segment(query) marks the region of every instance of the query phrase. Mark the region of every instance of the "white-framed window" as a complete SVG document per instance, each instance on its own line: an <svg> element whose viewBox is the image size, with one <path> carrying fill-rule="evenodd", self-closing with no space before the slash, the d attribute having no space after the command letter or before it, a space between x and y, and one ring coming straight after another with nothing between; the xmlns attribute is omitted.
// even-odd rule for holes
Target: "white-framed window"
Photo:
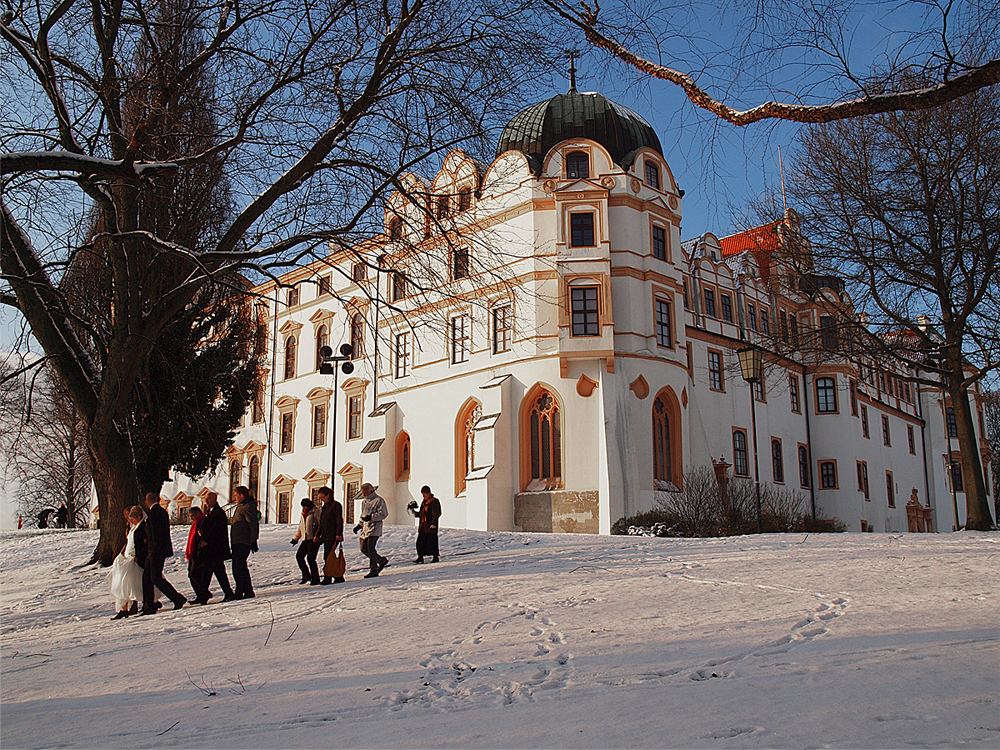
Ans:
<svg viewBox="0 0 1000 750"><path fill-rule="evenodd" d="M822 377L816 379L817 412L822 413L833 413L837 412L836 382L834 378L830 377Z"/></svg>
<svg viewBox="0 0 1000 750"><path fill-rule="evenodd" d="M644 173L646 185L658 190L660 189L660 177L659 168L657 164L651 160L647 159L644 162Z"/></svg>
<svg viewBox="0 0 1000 750"><path fill-rule="evenodd" d="M452 364L457 364L467 362L470 350L470 340L471 328L469 316L464 314L453 316L450 321L451 357Z"/></svg>
<svg viewBox="0 0 1000 750"><path fill-rule="evenodd" d="M511 347L512 331L513 326L511 305L496 305L491 312L492 320L493 354L509 351Z"/></svg>
<svg viewBox="0 0 1000 750"><path fill-rule="evenodd" d="M410 332L401 332L396 335L395 340L395 378L401 378L405 377L409 374L410 368L411 349L410 344Z"/></svg>
<svg viewBox="0 0 1000 750"><path fill-rule="evenodd" d="M600 336L599 316L599 294L600 288L596 286L575 286L570 288L571 326L571 332L573 337Z"/></svg>
<svg viewBox="0 0 1000 750"><path fill-rule="evenodd" d="M670 302L658 296L654 298L655 314L656 339L659 346L668 348L672 348L672 332Z"/></svg>
<svg viewBox="0 0 1000 750"><path fill-rule="evenodd" d="M593 212L575 212L570 215L570 247L592 247L596 246L595 237L595 224Z"/></svg>
<svg viewBox="0 0 1000 750"><path fill-rule="evenodd" d="M710 386L713 390L724 391L725 382L722 361L722 356L720 352L710 350L708 353L708 362Z"/></svg>

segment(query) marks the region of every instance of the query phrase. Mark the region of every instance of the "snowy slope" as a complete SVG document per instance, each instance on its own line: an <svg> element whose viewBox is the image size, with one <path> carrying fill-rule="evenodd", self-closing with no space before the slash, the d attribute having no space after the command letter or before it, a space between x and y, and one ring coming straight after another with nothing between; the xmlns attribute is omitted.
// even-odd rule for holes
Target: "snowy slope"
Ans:
<svg viewBox="0 0 1000 750"><path fill-rule="evenodd" d="M112 622L104 570L80 566L94 546L97 532L5 532L0 540L1 747L47 747L984 747L1000 747L1000 649L997 576L1000 539L996 534L766 536L700 540L442 531L442 563L412 566L415 529L390 526L379 547L393 562L374 582L361 579L363 558L350 540L348 583L329 587L299 586L289 527L265 526L251 569L258 598ZM167 578L190 597L184 562L175 556L166 565ZM174 548L182 550L186 529L175 528Z"/></svg>

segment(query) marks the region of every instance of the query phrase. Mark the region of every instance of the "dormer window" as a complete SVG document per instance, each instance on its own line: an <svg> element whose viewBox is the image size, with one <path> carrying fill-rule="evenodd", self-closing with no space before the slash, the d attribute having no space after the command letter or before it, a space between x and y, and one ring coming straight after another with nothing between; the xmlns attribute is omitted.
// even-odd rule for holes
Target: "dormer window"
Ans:
<svg viewBox="0 0 1000 750"><path fill-rule="evenodd" d="M575 151L568 154L566 158L566 170L567 178L572 179L589 178L589 156L585 152L579 151Z"/></svg>
<svg viewBox="0 0 1000 750"><path fill-rule="evenodd" d="M393 241L399 241L402 237L402 222L400 218L396 217L389 220L389 239Z"/></svg>
<svg viewBox="0 0 1000 750"><path fill-rule="evenodd" d="M352 281L356 283L364 281L367 275L367 268L365 262L355 262L352 268Z"/></svg>
<svg viewBox="0 0 1000 750"><path fill-rule="evenodd" d="M450 213L450 197L447 195L440 195L437 200L437 218L440 220L447 218Z"/></svg>
<svg viewBox="0 0 1000 750"><path fill-rule="evenodd" d="M646 184L651 187L658 190L660 189L660 185L659 166L654 162L648 159L644 161L645 177Z"/></svg>
<svg viewBox="0 0 1000 750"><path fill-rule="evenodd" d="M464 188L460 190L459 195L458 211L461 212L467 211L472 206L472 192L470 188Z"/></svg>

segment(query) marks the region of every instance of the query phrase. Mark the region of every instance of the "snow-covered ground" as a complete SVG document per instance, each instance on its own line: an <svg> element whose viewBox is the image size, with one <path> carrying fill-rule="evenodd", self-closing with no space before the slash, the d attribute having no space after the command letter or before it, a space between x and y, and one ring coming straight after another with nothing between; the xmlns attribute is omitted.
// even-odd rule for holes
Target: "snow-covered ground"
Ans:
<svg viewBox="0 0 1000 750"><path fill-rule="evenodd" d="M379 547L393 562L378 580L362 580L361 554L350 540L348 583L325 587L300 586L288 527L265 526L251 569L258 598L116 621L106 591L106 570L80 566L94 546L97 532L5 532L0 540L2 703L0 707L0 744L4 748L41 747L511 747L999 747L1000 741L1000 674L998 584L1000 537L995 534L894 535L865 534L765 536L702 540L442 531L442 563L412 566L415 529L390 526ZM175 556L166 565L167 578L190 597L183 561ZM175 528L174 547L182 550L186 529Z"/></svg>

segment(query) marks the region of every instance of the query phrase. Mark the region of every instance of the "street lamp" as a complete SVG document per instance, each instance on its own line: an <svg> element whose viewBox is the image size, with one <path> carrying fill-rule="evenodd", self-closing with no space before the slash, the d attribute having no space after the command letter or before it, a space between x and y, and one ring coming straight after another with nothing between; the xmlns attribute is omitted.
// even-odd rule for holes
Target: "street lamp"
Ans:
<svg viewBox="0 0 1000 750"><path fill-rule="evenodd" d="M337 425L338 382L341 369L347 376L354 372L354 366L351 360L353 356L353 349L351 345L344 343L339 348L340 356L333 356L333 350L328 346L320 347L320 355L321 361L320 374L334 375L333 404L331 419L331 467L330 486L333 490L336 471ZM337 363L342 363L338 369Z"/></svg>
<svg viewBox="0 0 1000 750"><path fill-rule="evenodd" d="M762 351L756 347L750 346L737 350L742 376L749 386L751 406L754 452L754 459L756 494L756 503L758 526L758 533L763 533L759 472L758 441L754 389L754 384L762 380L763 374Z"/></svg>

